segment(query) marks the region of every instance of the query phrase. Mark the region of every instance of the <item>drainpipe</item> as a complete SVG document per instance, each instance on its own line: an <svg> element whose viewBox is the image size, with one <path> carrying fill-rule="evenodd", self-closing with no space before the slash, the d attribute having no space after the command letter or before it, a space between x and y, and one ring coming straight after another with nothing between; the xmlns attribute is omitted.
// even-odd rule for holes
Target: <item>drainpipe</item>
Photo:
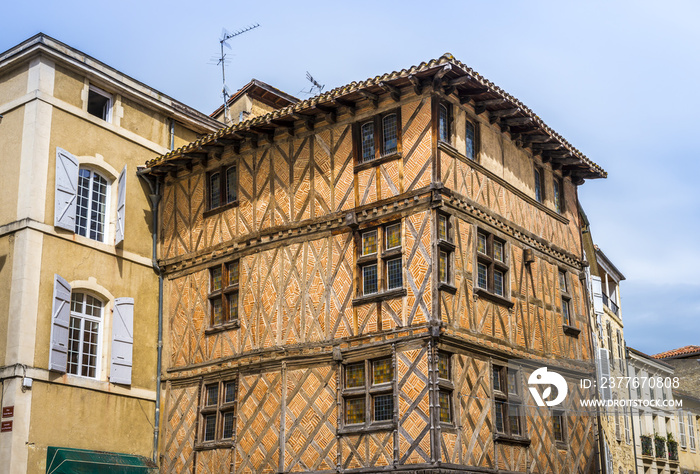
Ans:
<svg viewBox="0 0 700 474"><path fill-rule="evenodd" d="M156 176L154 184L150 177L143 173L144 170L140 170L136 173L147 182L151 191L149 196L152 214L152 267L154 271L158 276L158 309L157 318L158 322L157 351L156 391L155 412L155 419L153 441L153 462L158 464L158 451L160 424L161 384L162 360L163 338L163 276L162 271L157 262L158 222L158 207L160 199L160 181ZM174 125L171 121L171 130Z"/></svg>

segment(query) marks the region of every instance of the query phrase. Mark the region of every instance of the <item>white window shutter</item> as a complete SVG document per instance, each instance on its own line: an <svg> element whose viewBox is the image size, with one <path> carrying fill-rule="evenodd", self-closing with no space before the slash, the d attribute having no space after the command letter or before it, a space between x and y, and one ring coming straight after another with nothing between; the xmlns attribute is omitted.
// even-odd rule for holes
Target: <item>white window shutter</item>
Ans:
<svg viewBox="0 0 700 474"><path fill-rule="evenodd" d="M599 369L600 379L600 383L599 385L601 393L602 400L612 400L612 395L610 385L607 380L605 383L605 387L603 387L602 380L610 377L610 363L609 359L608 350L601 347L598 351L598 357L597 364Z"/></svg>
<svg viewBox="0 0 700 474"><path fill-rule="evenodd" d="M117 185L117 218L116 222L115 245L117 245L124 240L125 207L126 189L126 173L127 167L125 165L118 178Z"/></svg>
<svg viewBox="0 0 700 474"><path fill-rule="evenodd" d="M77 158L65 150L57 147L56 154L55 195L54 226L69 230L75 232L75 226L79 163Z"/></svg>
<svg viewBox="0 0 700 474"><path fill-rule="evenodd" d="M603 307L603 298L601 277L591 275L591 282L593 297L594 309L595 313L601 314L604 312Z"/></svg>
<svg viewBox="0 0 700 474"><path fill-rule="evenodd" d="M112 330L111 365L110 370L110 381L114 383L130 385L131 383L133 348L133 318L134 298L116 298L114 304Z"/></svg>
<svg viewBox="0 0 700 474"><path fill-rule="evenodd" d="M55 273L54 280L54 287L52 313L51 338L49 369L64 373L67 371L67 358L69 335L70 311L71 289L70 284L60 276Z"/></svg>

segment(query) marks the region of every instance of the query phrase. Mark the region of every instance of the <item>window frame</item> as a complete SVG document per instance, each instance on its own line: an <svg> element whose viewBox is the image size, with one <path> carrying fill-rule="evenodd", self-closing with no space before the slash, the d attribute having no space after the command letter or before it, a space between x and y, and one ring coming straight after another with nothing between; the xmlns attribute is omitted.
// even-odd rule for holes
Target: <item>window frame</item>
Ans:
<svg viewBox="0 0 700 474"><path fill-rule="evenodd" d="M200 427L197 439L196 449L212 449L224 446L232 446L235 442L236 438L238 383L237 378L221 378L213 380L209 379L201 382L200 389L199 407L198 414ZM231 437L224 439L224 425L226 414L233 413L233 421ZM214 439L206 439L207 419L210 415L215 415ZM208 388L216 385L217 395L216 404L211 405L207 405ZM234 393L233 400L229 402L226 401L226 389L229 384L233 384L233 389Z"/></svg>
<svg viewBox="0 0 700 474"><path fill-rule="evenodd" d="M396 425L396 394L395 390L396 370L394 357L390 354L385 354L367 359L343 361L342 366L342 390L341 395L342 401L341 408L342 412L340 433L347 432L363 431L369 429L390 429ZM364 399L364 420L357 423L348 423L347 414L348 416L347 405L348 400ZM392 405L391 419L376 420L375 403L376 397L391 395ZM388 361L391 368L388 381L374 384L375 362ZM348 387L347 379L348 367L363 366L363 386Z"/></svg>
<svg viewBox="0 0 700 474"><path fill-rule="evenodd" d="M238 164L234 163L227 165L223 165L217 168L210 170L206 173L206 202L207 208L205 212L205 217L212 213L224 210L237 205L239 201L239 181ZM212 186L211 179L218 174L219 176L219 202L217 206L214 206L212 195ZM234 173L233 184L234 194L233 199L229 200L228 192L230 183L228 177L228 171L232 169Z"/></svg>
<svg viewBox="0 0 700 474"><path fill-rule="evenodd" d="M108 217L110 217L112 185L113 181L104 172L97 170L91 166L80 164L78 168L78 177L76 193L75 224L74 233L78 235L100 243L108 243L109 221ZM91 217L95 208L94 192L95 176L97 176L105 182L103 210L102 215L102 238L94 238L91 236L92 230L92 221ZM78 203L81 199L80 191L81 187L81 171L86 171L90 173L89 182L87 189L88 194L87 199L88 204L87 211L85 231L85 235L79 232L78 226L80 209Z"/></svg>
<svg viewBox="0 0 700 474"><path fill-rule="evenodd" d="M437 258L437 273L438 289L448 291L453 294L457 291L454 285L454 252L456 247L454 243L454 235L455 217L449 214L437 210L436 215ZM443 226L444 222L444 233L442 232Z"/></svg>
<svg viewBox="0 0 700 474"><path fill-rule="evenodd" d="M354 154L356 170L378 165L385 160L391 160L399 158L402 154L401 108L397 107L356 122L353 127L354 140ZM385 135L385 119L393 115L396 117L396 148L392 151L387 151ZM373 157L365 159L363 147L364 143L363 136L363 128L369 124L373 124L373 135L372 139L373 151Z"/></svg>
<svg viewBox="0 0 700 474"><path fill-rule="evenodd" d="M452 361L453 354L442 350L437 351L438 370L436 370L437 377L438 393L437 405L438 409L438 418L442 426L447 427L455 427L455 421L454 385L452 378L453 374ZM443 420L443 408L441 400L441 395L446 395L448 404L447 411L450 420ZM440 371L440 361L442 358L446 359L447 377L443 377Z"/></svg>
<svg viewBox="0 0 700 474"><path fill-rule="evenodd" d="M572 281L569 277L569 272L563 268L558 268L558 280L560 291L560 298L562 322L563 326L567 326L569 327L573 326L573 316L572 294L570 286Z"/></svg>
<svg viewBox="0 0 700 474"><path fill-rule="evenodd" d="M465 156L470 160L474 161L478 161L478 157L480 145L479 141L480 139L479 133L478 122L472 120L468 117L466 117L465 122ZM468 152L469 150L468 146L467 133L471 126L472 136L472 150L473 156L470 156Z"/></svg>
<svg viewBox="0 0 700 474"><path fill-rule="evenodd" d="M357 303L362 303L364 299L377 297L390 296L396 293L405 292L405 266L403 249L404 245L403 220L395 220L376 226L367 228L357 231L356 262L358 284L355 292ZM365 270L372 267L376 267L376 292L365 292ZM398 274L400 278L400 285L389 287L390 281L389 275L390 271L390 264L399 261L400 269ZM398 225L399 239L398 244L390 248L388 242L389 230ZM374 251L365 254L365 236L375 233Z"/></svg>
<svg viewBox="0 0 700 474"><path fill-rule="evenodd" d="M566 445L567 441L567 428L566 411L563 409L551 409L552 429L552 435L555 442L558 446ZM560 438L557 438L556 423L556 418L559 418L560 432Z"/></svg>
<svg viewBox="0 0 700 474"><path fill-rule="evenodd" d="M477 263L475 277L473 277L475 290L480 293L484 292L503 301L510 303L510 293L508 247L507 241L481 228L477 228L475 234L475 260ZM503 277L502 294L495 293L495 278L494 276L496 271L502 273ZM502 260L495 258L494 245L494 241L502 246ZM486 287L482 286L480 282L481 270L482 265L486 271ZM479 251L479 244L483 236L484 240L484 252Z"/></svg>
<svg viewBox="0 0 700 474"><path fill-rule="evenodd" d="M524 417L522 388L521 377L521 371L498 363L491 364L491 377L494 408L493 428L495 436L497 435L519 439L525 439L527 431L526 426L526 418ZM518 431L516 434L511 426L510 407L514 407L517 409L518 427ZM514 372L516 392L511 392L508 383L508 375L509 371ZM501 412L503 427L503 431L498 431L497 414L500 405L505 408L505 412ZM495 387L496 374L498 374L499 388Z"/></svg>
<svg viewBox="0 0 700 474"><path fill-rule="evenodd" d="M453 129L454 118L453 115L453 106L449 101L437 99L435 103L434 115L436 135L436 143L444 143L451 146L452 144L454 134ZM445 109L445 132L446 136L444 138L441 133L441 110Z"/></svg>
<svg viewBox="0 0 700 474"><path fill-rule="evenodd" d="M546 199L545 187L544 176L544 168L534 163L533 168L533 175L534 183L535 199L539 204L544 204Z"/></svg>
<svg viewBox="0 0 700 474"><path fill-rule="evenodd" d="M105 323L105 311L108 302L89 291L79 288L74 288L71 292L68 342L67 353L66 373L73 376L95 380L101 380L102 360L103 338ZM84 347L85 321L89 321L97 324L97 340L94 357L95 357L94 375L82 375L83 361L85 356ZM72 350L71 337L74 319L80 320L79 332L76 373L71 372L71 354L76 352ZM100 303L100 316L88 315L85 310L88 296L92 298ZM73 306L73 297L78 294L82 295L81 308L81 312L74 311Z"/></svg>
<svg viewBox="0 0 700 474"><path fill-rule="evenodd" d="M105 91L102 89L92 84L89 84L88 89L88 97L85 103L85 111L90 115L98 118L108 123L112 123L114 100L114 95ZM89 111L90 94L94 94L93 93L107 99L107 105L103 107L103 111L102 115L96 115Z"/></svg>
<svg viewBox="0 0 700 474"><path fill-rule="evenodd" d="M555 210L559 215L564 214L565 210L564 187L564 182L563 178L560 178L554 175L553 180L553 198L554 202Z"/></svg>
<svg viewBox="0 0 700 474"><path fill-rule="evenodd" d="M208 329L212 329L238 327L239 323L239 316L240 302L239 298L240 280L240 259L236 258L207 268L209 279L209 290L208 294L209 310L209 320ZM214 304L215 300L221 300L221 311L222 317L219 323L215 323ZM214 279L213 272L218 269L221 271L221 287L218 289L214 289ZM235 296L236 300L235 318L231 317L230 298ZM235 266L237 274L232 284L230 274L232 266Z"/></svg>

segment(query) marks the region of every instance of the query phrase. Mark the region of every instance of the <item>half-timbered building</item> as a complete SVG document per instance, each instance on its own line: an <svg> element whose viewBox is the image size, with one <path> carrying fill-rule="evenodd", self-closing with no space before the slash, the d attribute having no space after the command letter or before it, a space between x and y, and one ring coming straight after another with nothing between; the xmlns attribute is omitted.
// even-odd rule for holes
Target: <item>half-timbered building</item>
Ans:
<svg viewBox="0 0 700 474"><path fill-rule="evenodd" d="M596 470L595 419L573 413L581 393L572 384L566 401L554 409L537 409L528 397L528 372L512 363L521 359L592 360L577 191L586 179L606 177L605 172L562 138L519 101L448 54L417 66L350 84L223 129L149 162L148 172L161 183L159 263L165 274L165 323L163 427L160 460L164 472L381 472L385 471L583 473Z"/></svg>

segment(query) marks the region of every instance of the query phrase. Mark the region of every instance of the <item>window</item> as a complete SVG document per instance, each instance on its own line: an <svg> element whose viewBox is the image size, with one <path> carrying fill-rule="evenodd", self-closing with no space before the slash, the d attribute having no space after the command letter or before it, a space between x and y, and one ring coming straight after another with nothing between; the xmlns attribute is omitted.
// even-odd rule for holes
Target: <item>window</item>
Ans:
<svg viewBox="0 0 700 474"><path fill-rule="evenodd" d="M223 167L208 174L208 187L209 209L215 209L237 201L237 175L235 166Z"/></svg>
<svg viewBox="0 0 700 474"><path fill-rule="evenodd" d="M450 142L450 109L449 104L443 103L439 103L437 112L438 118L438 140L448 143Z"/></svg>
<svg viewBox="0 0 700 474"><path fill-rule="evenodd" d="M555 209L557 213L562 214L564 211L564 197L563 190L564 192L563 180L555 177L553 181L554 201Z"/></svg>
<svg viewBox="0 0 700 474"><path fill-rule="evenodd" d="M217 326L229 323L237 323L238 317L239 260L234 261L218 265L209 269L210 275L210 288L209 299L211 311L210 320L210 326Z"/></svg>
<svg viewBox="0 0 700 474"><path fill-rule="evenodd" d="M440 351L438 354L438 382L439 390L438 397L440 421L443 423L453 424L453 406L452 402L453 398L454 386L452 381L451 358L450 354Z"/></svg>
<svg viewBox="0 0 700 474"><path fill-rule="evenodd" d="M68 341L67 368L67 373L84 377L97 378L98 374L100 343L100 328L102 320L103 303L91 295L74 291L71 295L69 337Z"/></svg>
<svg viewBox="0 0 700 474"><path fill-rule="evenodd" d="M361 283L358 296L367 296L377 294L381 291L397 290L403 288L403 277L401 223L397 222L362 232L360 236L360 254L358 258L359 272Z"/></svg>
<svg viewBox="0 0 700 474"><path fill-rule="evenodd" d="M680 446L685 449L687 445L686 441L685 418L684 414L681 412L679 412L678 421L679 419L679 438Z"/></svg>
<svg viewBox="0 0 700 474"><path fill-rule="evenodd" d="M366 163L378 158L395 155L400 152L400 145L399 110L393 110L384 114L380 114L358 125L355 131L357 137L356 140L358 147L358 164Z"/></svg>
<svg viewBox="0 0 700 474"><path fill-rule="evenodd" d="M610 363L611 368L614 369L615 365L613 348L612 329L610 321L608 321L606 325L607 332L608 352Z"/></svg>
<svg viewBox="0 0 700 474"><path fill-rule="evenodd" d="M515 436L520 436L524 434L521 416L521 407L522 403L519 384L519 371L502 366L494 365L492 368L492 377L495 405L495 428L497 433Z"/></svg>
<svg viewBox="0 0 700 474"><path fill-rule="evenodd" d="M631 445L631 433L629 415L627 408L623 407L624 426L626 443Z"/></svg>
<svg viewBox="0 0 700 474"><path fill-rule="evenodd" d="M200 440L204 443L210 442L231 440L234 434L235 420L236 381L218 381L210 383L205 382L202 391L202 396L200 413L201 419L201 429Z"/></svg>
<svg viewBox="0 0 700 474"><path fill-rule="evenodd" d="M91 85L88 92L87 112L90 114L108 122L111 122L112 99L112 95L96 87Z"/></svg>
<svg viewBox="0 0 700 474"><path fill-rule="evenodd" d="M571 326L571 297L567 277L567 271L560 269L559 272L559 277L560 297L562 312L562 321L564 325Z"/></svg>
<svg viewBox="0 0 700 474"><path fill-rule="evenodd" d="M689 445L689 446L691 450L695 450L695 418L693 414L692 413L688 413L688 419L687 417L688 423Z"/></svg>
<svg viewBox="0 0 700 474"><path fill-rule="evenodd" d="M543 203L545 197L544 188L543 171L541 167L535 166L534 169L535 194L535 198L537 202Z"/></svg>
<svg viewBox="0 0 700 474"><path fill-rule="evenodd" d="M475 124L468 120L466 122L465 138L466 148L466 155L468 159L474 160L476 159L477 147L476 141Z"/></svg>
<svg viewBox="0 0 700 474"><path fill-rule="evenodd" d="M455 247L452 241L452 217L445 214L437 213L438 254L438 281L443 284L451 285L453 281L452 261Z"/></svg>
<svg viewBox="0 0 700 474"><path fill-rule="evenodd" d="M476 246L477 250L477 277L476 286L490 293L503 297L507 297L507 277L508 267L507 265L505 241L499 239L491 234L478 229Z"/></svg>
<svg viewBox="0 0 700 474"><path fill-rule="evenodd" d="M393 376L393 362L391 357L377 359L361 361L347 364L344 368L344 387L343 391L344 407L344 426L367 426L374 423L393 423L394 409Z"/></svg>
<svg viewBox="0 0 700 474"><path fill-rule="evenodd" d="M561 410L552 410L552 416L553 432L555 441L561 443L566 443L566 423L565 412Z"/></svg>
<svg viewBox="0 0 700 474"><path fill-rule="evenodd" d="M76 208L75 229L75 233L101 242L105 241L105 223L107 196L109 186L106 179L96 172L85 168L80 168L78 174L78 182Z"/></svg>

